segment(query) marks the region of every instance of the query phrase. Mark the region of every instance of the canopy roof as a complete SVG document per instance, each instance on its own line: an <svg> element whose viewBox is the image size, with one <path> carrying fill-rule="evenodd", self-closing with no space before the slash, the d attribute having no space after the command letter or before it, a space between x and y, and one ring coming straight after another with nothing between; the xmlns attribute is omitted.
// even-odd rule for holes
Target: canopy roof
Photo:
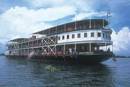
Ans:
<svg viewBox="0 0 130 87"><path fill-rule="evenodd" d="M93 29L103 29L103 26L104 28L107 24L108 26L108 21L104 19L88 19L84 20L76 21L64 24L52 27L41 31L36 32L33 34L44 34L49 35L59 33L68 32L76 30L80 30Z"/></svg>
<svg viewBox="0 0 130 87"><path fill-rule="evenodd" d="M13 42L20 42L28 40L28 38L17 38L9 41Z"/></svg>

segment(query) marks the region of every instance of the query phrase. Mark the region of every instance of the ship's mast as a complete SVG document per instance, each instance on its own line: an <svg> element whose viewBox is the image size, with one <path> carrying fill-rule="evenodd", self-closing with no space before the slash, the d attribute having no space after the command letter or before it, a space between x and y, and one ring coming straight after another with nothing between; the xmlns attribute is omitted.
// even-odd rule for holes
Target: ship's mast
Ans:
<svg viewBox="0 0 130 87"><path fill-rule="evenodd" d="M107 12L107 18L109 24L110 22L111 13L109 9Z"/></svg>
<svg viewBox="0 0 130 87"><path fill-rule="evenodd" d="M77 28L77 17L75 13L75 31Z"/></svg>
<svg viewBox="0 0 130 87"><path fill-rule="evenodd" d="M57 28L58 24L56 24L56 34L55 47L55 55L57 55L57 49L58 37L58 29L57 31L58 26Z"/></svg>
<svg viewBox="0 0 130 87"><path fill-rule="evenodd" d="M108 22L109 24L110 22L110 17L111 15L110 10L108 10L106 15L106 19L105 17L104 20L102 22L103 29L105 26L105 18Z"/></svg>
<svg viewBox="0 0 130 87"><path fill-rule="evenodd" d="M104 26L104 22L105 20L103 18L103 29L105 25Z"/></svg>
<svg viewBox="0 0 130 87"><path fill-rule="evenodd" d="M91 19L90 17L89 24L89 28L93 27L91 25Z"/></svg>
<svg viewBox="0 0 130 87"><path fill-rule="evenodd" d="M75 31L77 28L77 16L75 14ZM74 48L76 54L77 51L77 44L75 42Z"/></svg>

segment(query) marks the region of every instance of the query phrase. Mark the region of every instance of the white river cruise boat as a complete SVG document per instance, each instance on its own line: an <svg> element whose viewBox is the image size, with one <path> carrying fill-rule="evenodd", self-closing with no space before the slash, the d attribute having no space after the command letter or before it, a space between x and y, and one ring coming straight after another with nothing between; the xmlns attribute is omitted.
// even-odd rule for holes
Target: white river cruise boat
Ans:
<svg viewBox="0 0 130 87"><path fill-rule="evenodd" d="M32 37L28 38L17 38L9 41L7 45L8 47L8 49L6 53L6 56L11 57L16 57L38 58L46 60L57 61L71 62L88 63L98 63L106 60L112 57L113 53L111 49L112 49L112 45L111 36L112 31L109 27L108 29L108 21L105 19L83 19L85 20L76 21L60 25L53 27L40 31L36 32L32 34Z"/></svg>

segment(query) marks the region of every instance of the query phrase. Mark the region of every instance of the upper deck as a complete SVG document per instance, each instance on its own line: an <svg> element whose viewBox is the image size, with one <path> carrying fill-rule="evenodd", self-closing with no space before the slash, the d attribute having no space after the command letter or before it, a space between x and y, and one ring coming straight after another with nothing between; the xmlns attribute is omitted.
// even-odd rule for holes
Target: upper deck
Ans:
<svg viewBox="0 0 130 87"><path fill-rule="evenodd" d="M103 29L107 24L108 26L108 21L104 19L88 19L84 20L76 21L64 24L49 28L48 29L36 32L33 34L43 34L48 36L51 35L58 34L62 33L75 31L79 30L83 30L96 29Z"/></svg>
<svg viewBox="0 0 130 87"><path fill-rule="evenodd" d="M111 40L110 35L112 31L110 30L112 29L106 29L107 24L108 26L108 21L104 19L88 19L84 20L76 21L64 24L49 28L45 30L40 31L33 33L32 37L28 38L17 38L9 41L12 43L17 44L17 43L19 44L33 42L50 38L56 40L57 44L59 43L62 44L60 43L65 43L81 41L83 42L83 41L87 42L87 41L91 42L99 40L97 41L107 41L111 42ZM79 36L80 34L80 38ZM94 35L91 35L92 34ZM71 38L68 38L69 37Z"/></svg>

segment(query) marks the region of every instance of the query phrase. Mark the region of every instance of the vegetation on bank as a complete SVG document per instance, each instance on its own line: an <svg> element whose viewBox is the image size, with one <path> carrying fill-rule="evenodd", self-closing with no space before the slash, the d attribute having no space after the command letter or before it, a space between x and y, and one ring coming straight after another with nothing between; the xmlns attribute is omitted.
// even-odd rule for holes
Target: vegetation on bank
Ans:
<svg viewBox="0 0 130 87"><path fill-rule="evenodd" d="M0 56L3 56L4 54L5 53L0 53Z"/></svg>

